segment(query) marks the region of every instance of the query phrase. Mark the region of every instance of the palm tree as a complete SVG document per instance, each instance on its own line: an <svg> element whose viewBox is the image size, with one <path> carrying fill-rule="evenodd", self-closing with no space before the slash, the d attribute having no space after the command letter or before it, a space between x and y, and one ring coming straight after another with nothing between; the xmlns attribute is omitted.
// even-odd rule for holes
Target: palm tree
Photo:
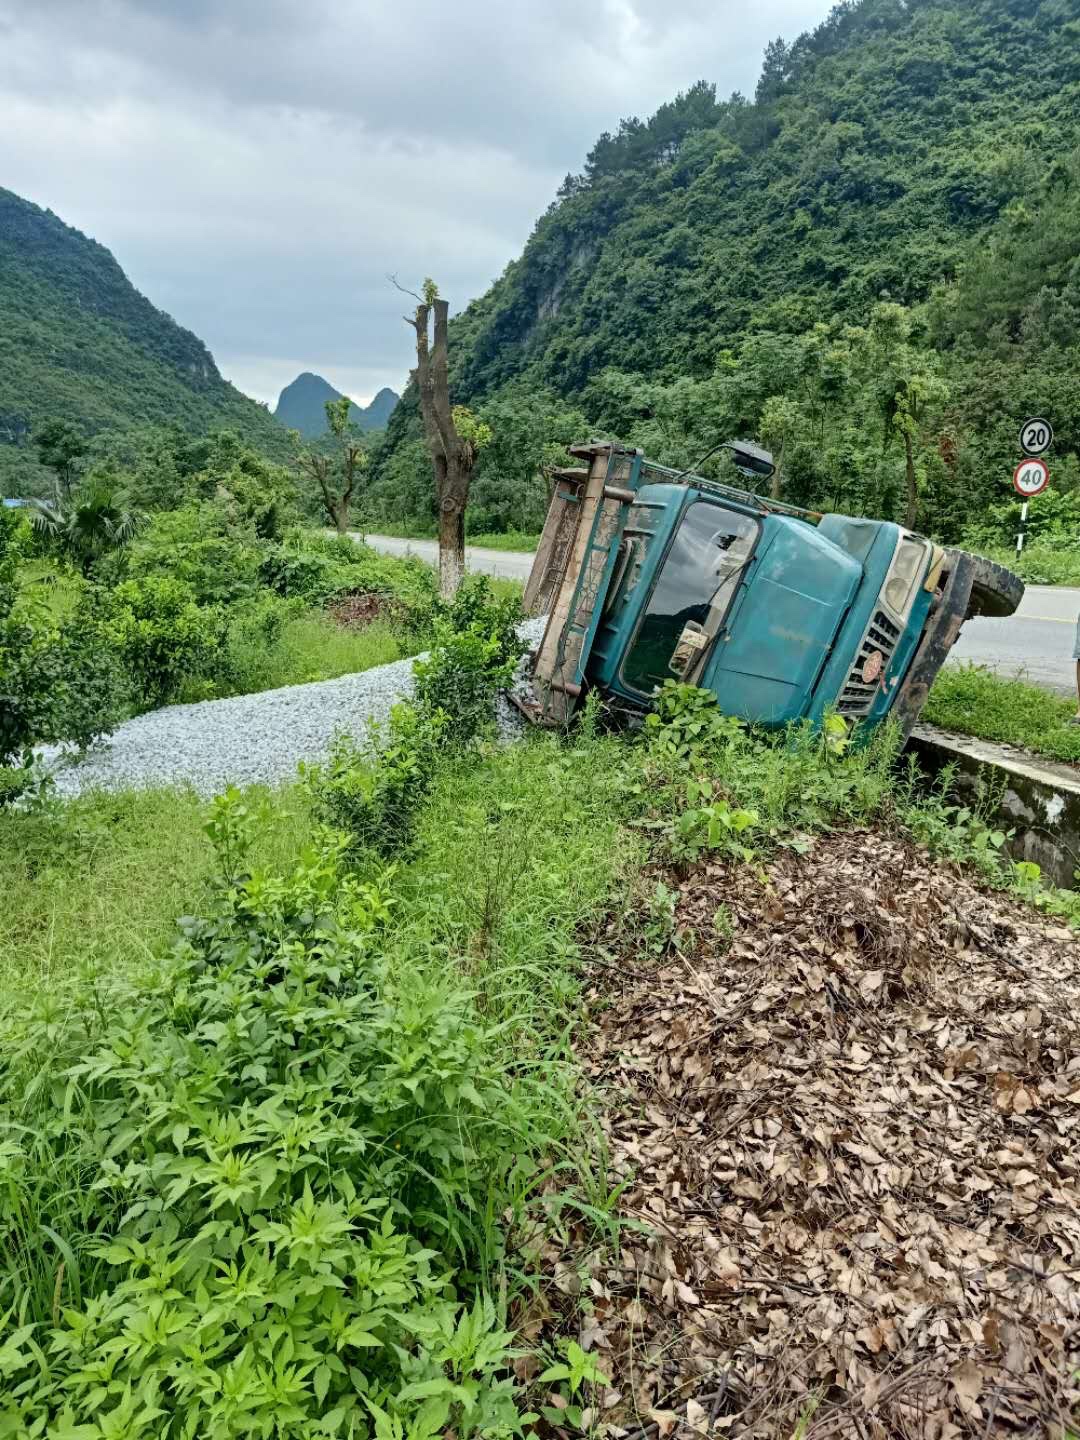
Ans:
<svg viewBox="0 0 1080 1440"><path fill-rule="evenodd" d="M89 575L97 561L107 554L126 548L145 525L147 518L142 512L126 508L116 488L107 480L92 481L68 501L33 499L29 501L32 527L57 553L85 576Z"/></svg>

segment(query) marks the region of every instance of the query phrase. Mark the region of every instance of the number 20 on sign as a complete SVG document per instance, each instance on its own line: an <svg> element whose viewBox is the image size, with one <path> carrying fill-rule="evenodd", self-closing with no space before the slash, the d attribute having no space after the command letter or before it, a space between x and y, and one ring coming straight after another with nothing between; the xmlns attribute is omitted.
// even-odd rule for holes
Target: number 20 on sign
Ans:
<svg viewBox="0 0 1080 1440"><path fill-rule="evenodd" d="M1026 456L1038 456L1043 454L1053 445L1053 429L1049 422L1041 417L1031 417L1025 421L1020 430L1019 445L1022 454Z"/></svg>

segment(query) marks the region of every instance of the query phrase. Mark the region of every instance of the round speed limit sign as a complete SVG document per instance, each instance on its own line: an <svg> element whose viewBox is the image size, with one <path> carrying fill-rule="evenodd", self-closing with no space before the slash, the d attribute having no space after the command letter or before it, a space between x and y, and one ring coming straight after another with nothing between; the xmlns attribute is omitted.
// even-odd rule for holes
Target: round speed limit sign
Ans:
<svg viewBox="0 0 1080 1440"><path fill-rule="evenodd" d="M1053 431L1049 422L1039 416L1027 419L1021 428L1019 436L1019 448L1025 456L1038 456L1044 454L1053 444Z"/></svg>
<svg viewBox="0 0 1080 1440"><path fill-rule="evenodd" d="M1049 471L1046 462L1038 458L1026 458L1016 467L1013 477L1014 487L1020 496L1027 500L1044 491L1049 482Z"/></svg>

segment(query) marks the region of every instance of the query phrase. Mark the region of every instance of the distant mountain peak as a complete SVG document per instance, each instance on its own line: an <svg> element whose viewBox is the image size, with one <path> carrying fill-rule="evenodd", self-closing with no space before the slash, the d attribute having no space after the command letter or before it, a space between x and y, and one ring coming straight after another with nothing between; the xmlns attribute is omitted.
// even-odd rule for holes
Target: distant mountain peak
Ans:
<svg viewBox="0 0 1080 1440"><path fill-rule="evenodd" d="M312 372L304 371L281 391L274 413L277 420L287 427L298 431L307 438L315 438L325 433L327 428L325 403L342 398L342 392L337 391L325 378ZM358 406L354 401L350 406L350 420L364 431L384 428L399 398L393 390L383 386L367 407Z"/></svg>

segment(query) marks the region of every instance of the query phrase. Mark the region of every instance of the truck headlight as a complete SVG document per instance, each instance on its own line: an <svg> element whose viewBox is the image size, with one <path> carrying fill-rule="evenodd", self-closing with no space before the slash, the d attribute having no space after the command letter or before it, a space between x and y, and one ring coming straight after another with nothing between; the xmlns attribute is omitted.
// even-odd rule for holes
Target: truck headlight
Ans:
<svg viewBox="0 0 1080 1440"><path fill-rule="evenodd" d="M887 604L897 615L906 616L912 594L925 566L929 543L914 537L906 536L901 539L884 588L884 597Z"/></svg>

